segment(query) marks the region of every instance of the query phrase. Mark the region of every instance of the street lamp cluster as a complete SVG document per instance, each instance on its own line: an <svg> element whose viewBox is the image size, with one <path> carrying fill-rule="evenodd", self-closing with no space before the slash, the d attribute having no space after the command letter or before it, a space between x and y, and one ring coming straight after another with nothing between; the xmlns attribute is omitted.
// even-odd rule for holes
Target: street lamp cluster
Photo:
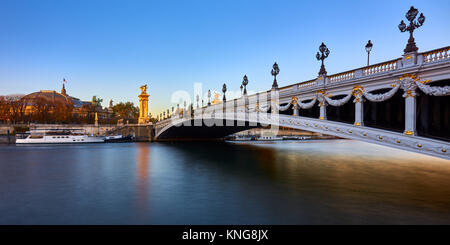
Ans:
<svg viewBox="0 0 450 245"><path fill-rule="evenodd" d="M329 55L330 52L326 45L322 42L322 43L319 47L320 55L318 51L316 57L317 60L321 60L321 67L319 72L319 76L326 76L327 73L324 64L324 59L326 59Z"/></svg>
<svg viewBox="0 0 450 245"><path fill-rule="evenodd" d="M415 52L419 49L418 48L415 43L413 35L414 30L422 26L425 20L425 17L422 12L416 22L415 19L418 13L418 10L412 6L411 7L405 16L410 23L407 27L403 20L400 21L402 22L398 25L399 31L404 32L409 31L410 35L406 48L404 50L405 53Z"/></svg>
<svg viewBox="0 0 450 245"><path fill-rule="evenodd" d="M272 88L278 88L277 79L276 81L276 76L279 74L280 70L277 63L275 62L273 66L273 69L271 71L272 76L274 76L274 81L272 85Z"/></svg>
<svg viewBox="0 0 450 245"><path fill-rule="evenodd" d="M243 79L242 84L244 88L243 96L244 94L244 96L248 94L247 93L246 87L248 84L248 79L246 75L244 75Z"/></svg>

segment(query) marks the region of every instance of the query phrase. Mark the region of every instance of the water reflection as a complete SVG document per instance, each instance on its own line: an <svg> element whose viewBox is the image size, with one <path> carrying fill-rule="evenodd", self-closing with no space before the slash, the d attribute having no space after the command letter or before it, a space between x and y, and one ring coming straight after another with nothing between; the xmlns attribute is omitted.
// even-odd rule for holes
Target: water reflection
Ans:
<svg viewBox="0 0 450 245"><path fill-rule="evenodd" d="M354 141L337 140L332 142L328 141L301 143L296 142L243 144L216 144L212 146L179 143L170 146L184 153L183 158L201 165L211 171L218 169L221 174L238 175L259 184L261 187L250 188L241 198L260 198L265 196L263 192L277 191L276 200L265 200L263 206L283 206L290 210L296 209L292 203L299 202L309 207L317 213L310 215L313 223L319 222L330 223L383 223L450 222L450 161L427 156ZM395 214L398 219L391 219L389 214ZM297 210L290 214L295 217L299 214ZM272 202L286 201L286 204L276 204ZM304 223L304 217L299 217L300 223ZM290 217L283 221L290 224ZM207 153L199 149L208 149ZM295 201L289 200L295 196ZM206 161L197 161L202 158Z"/></svg>
<svg viewBox="0 0 450 245"><path fill-rule="evenodd" d="M136 158L137 166L137 174L138 178L137 183L138 194L137 192L138 208L143 213L147 212L148 204L148 199L150 195L149 190L149 183L148 179L149 173L149 156L150 148L148 144L144 143L137 143L137 160Z"/></svg>
<svg viewBox="0 0 450 245"><path fill-rule="evenodd" d="M10 146L0 147L0 224L450 224L450 161L350 140L333 140L329 141L253 143L226 143L222 142L174 143L104 144L85 146L18 147Z"/></svg>

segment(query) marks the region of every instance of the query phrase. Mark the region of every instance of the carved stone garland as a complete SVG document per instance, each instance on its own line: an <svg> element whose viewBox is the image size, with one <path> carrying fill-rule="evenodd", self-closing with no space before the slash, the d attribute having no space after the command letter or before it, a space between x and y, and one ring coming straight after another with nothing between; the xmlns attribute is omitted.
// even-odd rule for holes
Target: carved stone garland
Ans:
<svg viewBox="0 0 450 245"><path fill-rule="evenodd" d="M317 96L315 96L311 99L313 100L307 103L305 103L299 102L297 99L297 105L302 109L309 109L313 107L317 100Z"/></svg>
<svg viewBox="0 0 450 245"><path fill-rule="evenodd" d="M400 84L398 83L394 85L394 86L391 90L383 94L373 94L369 92L363 91L363 93L364 97L370 101L375 102L379 102L387 100L394 96L400 87Z"/></svg>
<svg viewBox="0 0 450 245"><path fill-rule="evenodd" d="M327 103L333 106L341 106L345 104L349 101L352 96L352 93L349 94L345 97L341 99L335 100L332 99L326 96L323 96Z"/></svg>
<svg viewBox="0 0 450 245"><path fill-rule="evenodd" d="M445 86L441 87L426 85L430 80L426 80L428 81L421 81L423 82L416 81L415 83L419 89L423 91L426 94L434 96L446 96L450 95L450 86Z"/></svg>
<svg viewBox="0 0 450 245"><path fill-rule="evenodd" d="M291 105L291 103L289 103L284 106L278 105L278 110L281 111L285 111L289 109Z"/></svg>

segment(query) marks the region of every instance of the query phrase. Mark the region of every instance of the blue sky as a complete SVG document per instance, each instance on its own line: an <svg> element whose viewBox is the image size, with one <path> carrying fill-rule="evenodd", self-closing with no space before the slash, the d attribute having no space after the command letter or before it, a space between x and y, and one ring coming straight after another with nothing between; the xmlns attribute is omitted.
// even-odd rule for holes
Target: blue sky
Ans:
<svg viewBox="0 0 450 245"><path fill-rule="evenodd" d="M43 89L60 90L62 78L69 80L66 87L69 94L84 100L90 100L93 94L104 99L104 107L111 98L115 101L131 101L137 104L140 85L147 83L150 96L150 109L153 114L169 107L171 95L175 90L185 90L193 94L193 83L202 82L204 93L209 89L220 91L224 81L230 90L238 91L244 74L249 77L248 91L260 91L269 89L272 82L270 70L274 60L280 65L279 85L282 86L315 78L320 67L315 55L321 42L325 42L331 52L325 64L329 75L365 65L366 57L364 46L369 38L374 44L371 56L371 64L402 56L409 34L399 32L397 26L412 4L427 16L424 26L415 32L416 41L420 52L450 45L450 1L297 1L233 0L187 1L116 1L106 0L98 1L0 0L0 94L29 93Z"/></svg>

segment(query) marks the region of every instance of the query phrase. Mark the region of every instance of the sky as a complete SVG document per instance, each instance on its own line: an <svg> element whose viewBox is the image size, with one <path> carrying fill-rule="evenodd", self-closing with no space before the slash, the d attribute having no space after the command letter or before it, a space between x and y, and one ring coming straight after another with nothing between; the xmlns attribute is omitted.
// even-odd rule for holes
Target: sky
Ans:
<svg viewBox="0 0 450 245"><path fill-rule="evenodd" d="M26 94L42 90L53 90L60 91L63 78L67 79L66 90L69 95L88 101L95 95L103 99L103 106L107 106L111 98L115 103L129 101L138 104L139 87L144 84L148 85L150 113L156 114L174 105L171 101L172 94L179 89L194 94L194 83L201 83L204 94L207 90L220 91L225 82L229 91L238 92L244 75L248 75L249 83L247 87L250 93L269 90L273 80L270 71L275 60L279 65L281 71L277 79L280 87L316 78L321 64L314 57L322 41L331 51L325 63L328 74L334 74L366 65L367 54L364 47L370 38L374 46L370 55L372 64L400 57L407 42L408 34L399 32L398 25L412 4L425 14L426 21L414 34L420 52L450 45L450 0L351 1L217 0L162 1L110 0L34 0L0 0L0 95L13 94Z"/></svg>

